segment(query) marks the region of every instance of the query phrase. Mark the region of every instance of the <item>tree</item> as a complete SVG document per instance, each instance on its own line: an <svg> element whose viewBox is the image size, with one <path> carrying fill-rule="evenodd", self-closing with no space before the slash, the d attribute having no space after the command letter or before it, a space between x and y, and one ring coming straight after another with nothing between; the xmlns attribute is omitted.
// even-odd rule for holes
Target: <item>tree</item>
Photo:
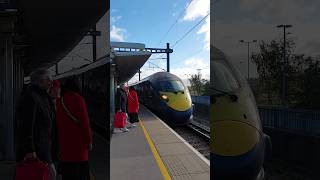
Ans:
<svg viewBox="0 0 320 180"><path fill-rule="evenodd" d="M199 96L209 94L207 93L210 89L210 82L208 80L204 79L202 79L202 77L200 73L196 74L194 74L188 79L190 83L190 90L192 95L196 95Z"/></svg>
<svg viewBox="0 0 320 180"><path fill-rule="evenodd" d="M269 43L265 42L266 41L261 41L259 45L260 52L258 53L252 54L252 60L256 65L259 78L259 91L267 95L266 99L268 104L280 104L280 98L282 86L283 64L284 66L283 57L283 44L281 40L273 40ZM286 53L289 59L292 55L294 46L294 42L291 40L286 40Z"/></svg>
<svg viewBox="0 0 320 180"><path fill-rule="evenodd" d="M320 109L320 87L320 56L316 56L315 58L307 57L303 54L295 54L294 49L295 43L289 39L286 45L286 52L288 60L288 71L287 75L289 106L292 107L314 109ZM283 70L282 68L284 64L283 59L283 45L282 40L273 40L269 43L262 41L259 45L259 52L252 55L252 61L256 64L257 68L259 83L259 98L257 98L258 103L266 103L270 105L280 104Z"/></svg>
<svg viewBox="0 0 320 180"><path fill-rule="evenodd" d="M192 92L190 92L194 95L201 95L201 85L202 87L201 78L201 74L199 73L197 74L191 75L191 77L189 79L190 84L190 88Z"/></svg>

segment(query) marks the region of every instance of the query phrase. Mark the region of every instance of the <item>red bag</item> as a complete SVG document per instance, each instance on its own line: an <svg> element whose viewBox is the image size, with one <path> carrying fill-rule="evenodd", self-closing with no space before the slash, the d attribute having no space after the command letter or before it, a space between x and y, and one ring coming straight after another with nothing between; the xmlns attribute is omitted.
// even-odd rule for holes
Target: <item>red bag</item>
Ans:
<svg viewBox="0 0 320 180"><path fill-rule="evenodd" d="M118 111L120 112L117 112L114 116L114 127L117 128L124 128L126 124L126 121L127 117L126 113L122 112Z"/></svg>
<svg viewBox="0 0 320 180"><path fill-rule="evenodd" d="M48 164L43 162L38 159L34 159L36 160L26 160L21 162L16 165L15 174L15 180L48 180L49 173Z"/></svg>

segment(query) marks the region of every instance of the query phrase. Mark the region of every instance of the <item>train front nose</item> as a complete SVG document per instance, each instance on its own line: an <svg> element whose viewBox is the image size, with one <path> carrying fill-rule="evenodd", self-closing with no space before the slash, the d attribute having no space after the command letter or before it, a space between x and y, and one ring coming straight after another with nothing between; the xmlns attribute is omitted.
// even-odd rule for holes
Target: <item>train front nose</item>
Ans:
<svg viewBox="0 0 320 180"><path fill-rule="evenodd" d="M263 167L262 169L264 154L264 141L261 134L255 127L243 122L235 121L222 121L216 122L212 125L211 133L211 137L213 137L211 144L211 151L210 160L212 164L212 175L213 179L222 180L260 180L260 177L263 172Z"/></svg>

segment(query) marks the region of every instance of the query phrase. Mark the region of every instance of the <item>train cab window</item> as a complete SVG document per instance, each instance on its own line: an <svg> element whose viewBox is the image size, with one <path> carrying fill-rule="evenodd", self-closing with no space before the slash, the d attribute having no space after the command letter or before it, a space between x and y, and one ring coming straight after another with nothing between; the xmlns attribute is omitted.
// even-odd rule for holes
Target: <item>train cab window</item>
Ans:
<svg viewBox="0 0 320 180"><path fill-rule="evenodd" d="M159 83L160 91L184 91L184 85L182 84L183 83L177 80L172 80L174 81L160 81Z"/></svg>
<svg viewBox="0 0 320 180"><path fill-rule="evenodd" d="M212 62L214 61L210 62L214 64L211 65L211 74L212 72L211 80L213 87L214 88L223 91L227 92L231 92L236 90L240 87L238 82L231 68L221 62ZM218 93L220 92L215 92Z"/></svg>

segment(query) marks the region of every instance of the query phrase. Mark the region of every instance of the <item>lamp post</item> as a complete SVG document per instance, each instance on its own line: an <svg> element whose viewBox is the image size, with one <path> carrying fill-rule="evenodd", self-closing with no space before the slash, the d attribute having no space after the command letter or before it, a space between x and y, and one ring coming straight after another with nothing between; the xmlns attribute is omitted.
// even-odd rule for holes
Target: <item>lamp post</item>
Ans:
<svg viewBox="0 0 320 180"><path fill-rule="evenodd" d="M247 45L247 53L248 57L247 70L247 77L248 81L250 77L249 73L250 55L249 51L250 47L250 43L255 43L258 41L256 40L248 41L240 40L241 43L246 43Z"/></svg>
<svg viewBox="0 0 320 180"><path fill-rule="evenodd" d="M288 64L288 60L286 56L286 37L287 33L286 32L286 28L288 28L292 27L292 25L284 24L286 25L283 24L279 25L278 24L277 28L283 28L283 61L283 68L282 85L282 102L283 106L288 107L288 100L287 96L288 84L286 83L287 69Z"/></svg>

